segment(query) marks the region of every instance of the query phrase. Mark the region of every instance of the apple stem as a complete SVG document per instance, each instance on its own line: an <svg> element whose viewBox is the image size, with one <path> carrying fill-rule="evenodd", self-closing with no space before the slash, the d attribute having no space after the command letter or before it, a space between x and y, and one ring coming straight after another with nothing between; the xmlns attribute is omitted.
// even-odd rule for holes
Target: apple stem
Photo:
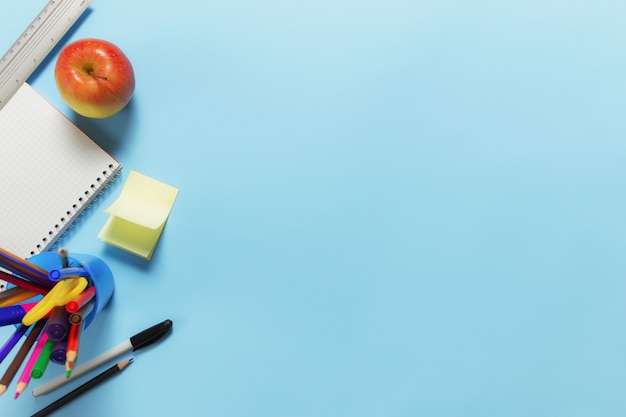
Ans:
<svg viewBox="0 0 626 417"><path fill-rule="evenodd" d="M102 80L106 81L107 79L107 77L104 77L96 74L95 75L93 71L89 71L89 75L91 75Z"/></svg>

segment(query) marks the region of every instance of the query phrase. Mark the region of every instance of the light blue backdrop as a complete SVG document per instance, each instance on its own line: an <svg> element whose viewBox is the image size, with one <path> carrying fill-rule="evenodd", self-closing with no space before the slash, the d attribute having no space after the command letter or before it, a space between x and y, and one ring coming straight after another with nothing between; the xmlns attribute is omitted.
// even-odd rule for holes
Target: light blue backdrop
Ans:
<svg viewBox="0 0 626 417"><path fill-rule="evenodd" d="M125 51L135 67L138 88L129 108L110 119L95 121L75 116L61 100L52 77L59 47L31 79L32 85L124 164L124 174L62 241L71 250L102 256L116 273L116 292L110 305L85 333L79 359L87 359L166 317L174 320L174 333L162 343L136 355L136 362L124 373L71 404L57 415L121 416L304 417L322 416L621 417L626 413L626 197L626 3L619 1L334 0L298 1L160 1L95 0L88 13L62 43L90 36L112 41ZM131 168L181 189L153 259L149 262L103 244L96 236L108 217L102 210L115 200ZM47 2L42 0L2 5L1 51L5 51ZM72 388L35 399L29 394L12 400L13 387L0 400L1 415L27 416Z"/></svg>

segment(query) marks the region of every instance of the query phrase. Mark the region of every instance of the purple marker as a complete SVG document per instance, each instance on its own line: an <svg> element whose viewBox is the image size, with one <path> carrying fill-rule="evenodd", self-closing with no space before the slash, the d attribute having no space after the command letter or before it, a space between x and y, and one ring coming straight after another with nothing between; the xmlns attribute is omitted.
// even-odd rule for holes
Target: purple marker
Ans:
<svg viewBox="0 0 626 417"><path fill-rule="evenodd" d="M69 318L69 314L66 310L65 306L61 306L59 307L55 307L47 324L45 330L49 337L54 340L59 340L64 338L68 333L69 328L70 324L68 318Z"/></svg>
<svg viewBox="0 0 626 417"><path fill-rule="evenodd" d="M12 335L0 349L0 363L6 358L13 348L26 332L30 326L20 325Z"/></svg>
<svg viewBox="0 0 626 417"><path fill-rule="evenodd" d="M61 365L65 365L66 359L67 339L63 339L61 340L57 340L54 345L51 352L50 356L50 360L54 363Z"/></svg>
<svg viewBox="0 0 626 417"><path fill-rule="evenodd" d="M5 307L0 308L0 326L20 323L27 312L31 310L37 303L36 302L32 303L28 303L16 305Z"/></svg>

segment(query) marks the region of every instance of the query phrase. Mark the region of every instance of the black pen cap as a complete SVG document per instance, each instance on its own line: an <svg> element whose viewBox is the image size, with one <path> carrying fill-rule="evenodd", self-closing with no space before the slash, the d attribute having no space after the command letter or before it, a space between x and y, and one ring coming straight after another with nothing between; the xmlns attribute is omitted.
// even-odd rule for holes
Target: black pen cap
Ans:
<svg viewBox="0 0 626 417"><path fill-rule="evenodd" d="M147 329L131 337L130 341L133 347L133 352L139 349L149 345L157 341L165 335L172 327L173 323L171 320L168 319Z"/></svg>

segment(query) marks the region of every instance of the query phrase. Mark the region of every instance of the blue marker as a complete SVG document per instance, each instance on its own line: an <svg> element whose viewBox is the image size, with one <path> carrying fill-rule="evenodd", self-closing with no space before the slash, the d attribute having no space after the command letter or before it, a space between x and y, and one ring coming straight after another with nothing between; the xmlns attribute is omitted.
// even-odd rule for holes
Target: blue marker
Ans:
<svg viewBox="0 0 626 417"><path fill-rule="evenodd" d="M49 272L49 279L57 283L60 280L72 277L82 277L89 278L90 276L87 270L83 268L77 267L79 268L70 268L54 269Z"/></svg>
<svg viewBox="0 0 626 417"><path fill-rule="evenodd" d="M2 326L20 323L27 312L31 310L37 303L29 303L11 306L0 308L0 326Z"/></svg>

